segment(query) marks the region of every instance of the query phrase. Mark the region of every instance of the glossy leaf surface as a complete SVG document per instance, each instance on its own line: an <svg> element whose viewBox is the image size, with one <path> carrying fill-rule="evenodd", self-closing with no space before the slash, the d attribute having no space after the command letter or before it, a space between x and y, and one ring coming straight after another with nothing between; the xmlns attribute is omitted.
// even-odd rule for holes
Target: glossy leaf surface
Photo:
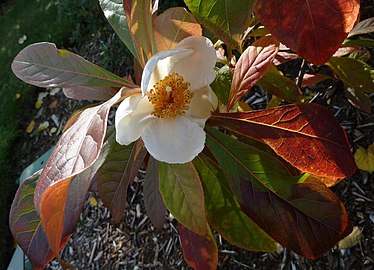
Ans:
<svg viewBox="0 0 374 270"><path fill-rule="evenodd" d="M20 186L15 196L9 215L10 216L9 225L14 238L27 256L28 256L31 263L34 269L43 269L54 256L54 255L50 248L38 214L34 206L34 195L36 184L40 174L39 172L27 179Z"/></svg>
<svg viewBox="0 0 374 270"><path fill-rule="evenodd" d="M158 161L151 157L150 158L149 163L147 168L147 172L144 181L143 188L143 192L145 208L150 219L153 225L158 229L162 229L165 222L166 218L167 209L162 199L159 189L158 165Z"/></svg>
<svg viewBox="0 0 374 270"><path fill-rule="evenodd" d="M304 74L302 81L302 82L301 86L304 87L310 86L314 84L316 84L323 81L328 79L332 79L332 78L324 74L317 73L315 74Z"/></svg>
<svg viewBox="0 0 374 270"><path fill-rule="evenodd" d="M156 45L154 39L153 23L152 14L152 1L148 0L123 0L123 4L128 25L131 34L133 39L134 46L137 52L138 58L141 65L143 67L148 59L156 52Z"/></svg>
<svg viewBox="0 0 374 270"><path fill-rule="evenodd" d="M329 60L328 64L344 83L347 86L358 91L362 91L368 93L374 93L374 70L367 64L359 60L351 58L343 57L345 58L338 57L334 57Z"/></svg>
<svg viewBox="0 0 374 270"><path fill-rule="evenodd" d="M347 177L353 174L357 169L344 131L336 121L332 113L322 106L315 104L304 104L299 106L294 105L282 106L276 108L245 113L214 114L211 119L228 129L243 136L249 136L261 140L267 144L281 157L300 170L314 175L336 179L336 180Z"/></svg>
<svg viewBox="0 0 374 270"><path fill-rule="evenodd" d="M215 71L217 72L216 73L216 77L212 84L210 86L217 96L219 101L223 104L226 105L228 101L229 95L229 91L232 83L233 73L230 68L226 65Z"/></svg>
<svg viewBox="0 0 374 270"><path fill-rule="evenodd" d="M92 184L92 180L96 173L108 156L110 143L107 140L104 144L102 149L98 158L94 163L94 164L81 173L74 177L70 184L65 205L61 206L65 208L64 213L64 222L63 235L68 235L72 233L75 229L75 227L78 222L86 200L89 191ZM112 131L107 132L112 134Z"/></svg>
<svg viewBox="0 0 374 270"><path fill-rule="evenodd" d="M127 202L127 189L137 175L140 167L145 156L146 152L143 148L143 143L139 140L136 142L127 146L120 145L113 139L110 146L108 157L96 174L96 180L100 196L104 204L110 211L114 222L118 224L122 219Z"/></svg>
<svg viewBox="0 0 374 270"><path fill-rule="evenodd" d="M15 58L12 64L12 69L15 75L22 80L30 84L40 87L61 87L84 86L110 86L117 87L128 86L132 87L133 85L124 79L100 67L95 65L75 54L65 50L57 49L55 44L43 42L30 45L23 49Z"/></svg>
<svg viewBox="0 0 374 270"><path fill-rule="evenodd" d="M137 57L136 51L132 42L132 38L128 27L126 18L123 5L122 0L99 0L100 5L103 12L105 16L114 30L121 40L126 46L133 55L135 57Z"/></svg>
<svg viewBox="0 0 374 270"><path fill-rule="evenodd" d="M43 221L47 226L45 231L34 204L34 194L37 180L40 174L40 172L29 179L20 187L19 195L16 196L10 216L10 227L14 229L15 238L29 258L32 264L35 269L43 269L48 262L55 256L50 247L48 241L52 241L56 255L70 237L73 232L81 214L91 183L92 177L104 159L106 153L104 151L94 165L89 168L77 176L71 181L64 181L68 187L58 187L52 192L54 197L51 202L47 198L47 204L41 204L41 213L43 213ZM66 192L65 188L69 189Z"/></svg>
<svg viewBox="0 0 374 270"><path fill-rule="evenodd" d="M271 238L255 223L242 211L233 194L231 193L229 185L221 169L203 154L195 158L193 162L200 176L204 189L207 217L209 224L224 238L232 244L251 251L271 252L276 250L276 242Z"/></svg>
<svg viewBox="0 0 374 270"><path fill-rule="evenodd" d="M230 92L228 106L228 111L232 108L235 103L239 101L242 96L254 86L256 82L260 79L271 66L274 58L278 51L279 46L279 42L270 36L266 36L257 41L259 42L248 47L240 57L235 67L233 78L232 86Z"/></svg>
<svg viewBox="0 0 374 270"><path fill-rule="evenodd" d="M189 229L200 235L204 236L208 234L207 227L207 223L205 211L204 194L203 188L196 170L192 163L178 164L169 164L161 162L158 162L159 183L160 193L167 208L172 214L176 220Z"/></svg>
<svg viewBox="0 0 374 270"><path fill-rule="evenodd" d="M366 149L359 147L356 151L354 155L355 160L359 169L372 173L374 170L374 144L372 144Z"/></svg>
<svg viewBox="0 0 374 270"><path fill-rule="evenodd" d="M295 51L302 57L315 64L322 64L329 60L330 58L341 45L344 40L353 27L357 19L359 12L360 4L359 0L301 0L303 1L295 0L286 1L280 0L258 0L255 9L256 16L272 35L288 47Z"/></svg>
<svg viewBox="0 0 374 270"><path fill-rule="evenodd" d="M345 95L350 103L355 107L369 114L371 113L371 103L372 105L371 99L368 94L364 93L363 91L354 89L355 88L347 87L345 90Z"/></svg>
<svg viewBox="0 0 374 270"><path fill-rule="evenodd" d="M346 46L354 46L369 47L374 47L374 39L366 38L362 38L358 39L348 39L344 40L343 45Z"/></svg>
<svg viewBox="0 0 374 270"><path fill-rule="evenodd" d="M305 182L305 176L297 177L289 177L279 161L272 156L240 142L214 129L208 128L207 146L215 157L230 181L230 188L236 196L243 211L261 227L267 233L278 242L297 253L307 258L315 258L322 255L348 234L351 229L346 212L342 203L322 182Z"/></svg>
<svg viewBox="0 0 374 270"><path fill-rule="evenodd" d="M177 7L175 8L170 8L165 11L154 20L154 30L155 40L157 47L157 51L165 50L169 50L175 47L176 44L183 39L189 36L202 35L202 31L201 27L196 20L192 14L185 9L181 7Z"/></svg>
<svg viewBox="0 0 374 270"><path fill-rule="evenodd" d="M209 235L202 236L192 231L180 224L178 224L178 230L180 237L182 248L184 258L187 263L196 270L216 270L218 263L218 249L216 243L212 234L209 228Z"/></svg>
<svg viewBox="0 0 374 270"><path fill-rule="evenodd" d="M46 235L48 240L49 245L54 254L56 258L64 268L69 268L67 264L60 258L59 252L62 247L62 240L64 225L64 214L67 196L72 178L71 178L61 181L52 186L45 191L40 201L40 218Z"/></svg>
<svg viewBox="0 0 374 270"><path fill-rule="evenodd" d="M65 96L72 99L81 100L107 100L114 96L118 91L117 88L106 87L94 86L73 86L71 87L67 87L63 88L63 92Z"/></svg>
<svg viewBox="0 0 374 270"><path fill-rule="evenodd" d="M348 36L348 38L353 37L351 36L366 34L373 33L374 31L374 17L372 17L358 23L350 32Z"/></svg>
<svg viewBox="0 0 374 270"><path fill-rule="evenodd" d="M241 37L249 25L250 21L250 15L255 1L251 0L234 0L228 1L206 0L199 1L189 0L184 0L189 9L197 18L200 23L201 23L217 36L218 38L222 40L228 45L233 48L239 48L241 41Z"/></svg>
<svg viewBox="0 0 374 270"><path fill-rule="evenodd" d="M301 92L297 85L291 80L280 73L275 66L271 66L269 69L257 83L263 89L279 98L287 101L292 103L296 103L301 101L303 97Z"/></svg>
<svg viewBox="0 0 374 270"><path fill-rule="evenodd" d="M58 182L68 179L82 172L93 164L98 157L101 150L106 132L108 115L111 107L121 96L121 91L112 98L103 104L93 107L88 108L82 112L74 123L60 138L44 168L43 169L37 185L34 201L38 210L43 193L51 186Z"/></svg>

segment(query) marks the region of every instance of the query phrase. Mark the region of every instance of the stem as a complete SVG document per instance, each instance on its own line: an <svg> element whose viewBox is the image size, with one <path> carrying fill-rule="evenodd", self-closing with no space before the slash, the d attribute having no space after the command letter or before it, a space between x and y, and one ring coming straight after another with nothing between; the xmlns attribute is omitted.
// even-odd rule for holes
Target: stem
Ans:
<svg viewBox="0 0 374 270"><path fill-rule="evenodd" d="M303 58L300 69L298 76L298 82L297 84L298 88L301 88L303 80L303 76L304 78L307 63Z"/></svg>

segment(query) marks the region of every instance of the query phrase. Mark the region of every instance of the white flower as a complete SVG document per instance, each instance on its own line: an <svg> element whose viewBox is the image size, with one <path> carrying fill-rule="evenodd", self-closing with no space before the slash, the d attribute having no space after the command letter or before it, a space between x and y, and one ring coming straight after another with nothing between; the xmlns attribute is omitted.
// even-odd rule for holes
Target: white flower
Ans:
<svg viewBox="0 0 374 270"><path fill-rule="evenodd" d="M151 57L144 68L141 84L142 94L135 94L125 99L118 107L115 118L116 138L117 142L124 145L128 145L141 137L149 153L157 160L169 163L185 163L190 161L203 150L205 142L205 133L203 129L206 121L217 107L218 101L216 96L210 87L216 75L213 69L216 62L216 54L212 43L208 38L197 36L191 36L178 43L174 49L160 52Z"/></svg>

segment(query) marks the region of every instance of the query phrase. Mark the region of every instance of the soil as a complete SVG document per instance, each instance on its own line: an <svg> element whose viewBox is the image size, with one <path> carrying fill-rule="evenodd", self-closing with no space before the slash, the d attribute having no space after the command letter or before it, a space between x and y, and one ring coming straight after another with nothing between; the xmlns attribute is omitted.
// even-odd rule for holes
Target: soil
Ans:
<svg viewBox="0 0 374 270"><path fill-rule="evenodd" d="M63 259L73 264L79 269L190 269L184 261L174 219L170 216L162 231L154 229L144 210L142 194L142 180L145 172L141 170L129 190L128 199L129 204L122 222L118 225L113 224L109 213L95 193L90 193L79 223L73 235L64 249L62 255ZM369 270L374 269L374 174L358 171L353 176L342 181L332 188L344 203L352 223L361 229L363 235L358 244L346 249L335 247L317 260L308 260L280 246L278 251L273 253L255 253L239 249L229 244L217 234L215 235L219 248L219 269L356 269ZM18 174L57 142L62 129L72 112L87 103L66 99L61 91L54 93L49 90L38 90L47 93L40 108L25 108L23 113L25 121L20 125L23 132L14 148L13 163ZM346 131L354 152L359 146L366 147L374 142L374 115L361 112L352 106L347 100L341 87L324 83L309 89L315 96L314 101L328 107ZM101 51L95 50L98 41L91 40L81 50L71 49L91 61L97 62ZM289 64L287 68L297 74L301 63L296 61ZM52 261L46 269L61 269L57 261ZM46 130L39 131L37 126L46 121L50 124ZM266 94L261 91L257 92L259 103L266 99ZM35 127L31 133L26 132L31 121L35 121ZM124 69L114 71L123 76L132 70ZM364 10L374 6L368 1ZM37 101L38 94L36 91L33 100ZM129 59L119 59L127 64ZM52 128L57 128L54 133Z"/></svg>

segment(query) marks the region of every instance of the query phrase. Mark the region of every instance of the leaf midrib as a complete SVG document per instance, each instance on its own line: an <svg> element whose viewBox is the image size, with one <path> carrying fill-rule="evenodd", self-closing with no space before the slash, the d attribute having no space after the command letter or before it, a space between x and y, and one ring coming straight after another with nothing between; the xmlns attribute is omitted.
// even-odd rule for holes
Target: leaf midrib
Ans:
<svg viewBox="0 0 374 270"><path fill-rule="evenodd" d="M225 119L229 120L246 122L253 125L263 126L268 128L271 129L279 130L291 133L292 134L298 134L301 136L307 137L327 142L337 146L346 148L346 146L340 144L328 139L323 137L319 137L311 134L308 134L304 132L293 131L293 130L278 126L276 126L262 122L257 122L252 120L246 119L240 119L228 116L222 115L217 115L219 116L212 115L211 118L214 119L214 118L219 119ZM242 134L246 135L245 134L239 130L235 130L235 132ZM262 140L264 140L262 136L260 136L256 137ZM229 129L231 128L226 126L224 126Z"/></svg>
<svg viewBox="0 0 374 270"><path fill-rule="evenodd" d="M111 79L108 77L100 77L100 76L87 73L80 72L67 69L57 68L58 67L53 67L43 64L25 61L15 60L14 63L16 63L26 65L37 66L37 67L49 69L61 72L62 73L69 73L73 74L77 76L84 76L92 78L99 79L105 81L113 82L119 84L123 86L130 86L132 85L126 82L116 75L111 73L108 71L106 71L112 75L110 76L117 77L119 78L117 80L113 79ZM68 86L72 86L79 85L86 86L100 86L102 85L81 84L73 84ZM98 70L102 71L100 67L90 63L91 64L92 64L95 69L100 69ZM119 85L114 85L117 86Z"/></svg>
<svg viewBox="0 0 374 270"><path fill-rule="evenodd" d="M262 182L257 176L248 169L246 167L232 152L228 151L224 145L222 144L208 131L209 135L210 133L210 138L214 140L218 145L220 145L223 150L229 155L246 171L251 175L253 176L256 181L267 190L268 190L269 195L270 193L272 194L279 198L287 204L291 206L291 208L295 210L296 209L308 218L308 220L311 219L324 226L334 231L336 231L336 229L331 227L326 224L323 223L311 216L306 214L306 213L297 207L295 206L290 202L285 199L265 185Z"/></svg>

